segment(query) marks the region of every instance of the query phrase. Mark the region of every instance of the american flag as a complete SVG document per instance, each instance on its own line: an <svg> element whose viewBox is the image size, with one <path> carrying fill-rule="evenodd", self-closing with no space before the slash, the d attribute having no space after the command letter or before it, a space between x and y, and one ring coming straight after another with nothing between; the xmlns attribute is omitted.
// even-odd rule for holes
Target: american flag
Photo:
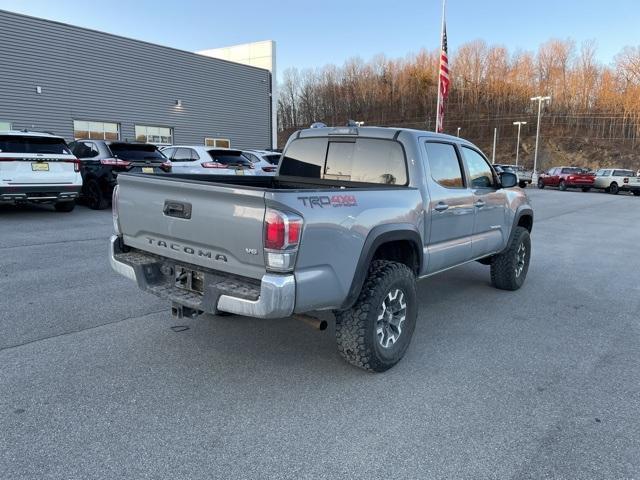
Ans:
<svg viewBox="0 0 640 480"><path fill-rule="evenodd" d="M449 85L450 83L449 76L448 53L446 27L446 25L443 21L442 40L442 46L440 58L439 79L438 104L437 121L437 127L436 131L439 133L443 133L445 106L449 93Z"/></svg>

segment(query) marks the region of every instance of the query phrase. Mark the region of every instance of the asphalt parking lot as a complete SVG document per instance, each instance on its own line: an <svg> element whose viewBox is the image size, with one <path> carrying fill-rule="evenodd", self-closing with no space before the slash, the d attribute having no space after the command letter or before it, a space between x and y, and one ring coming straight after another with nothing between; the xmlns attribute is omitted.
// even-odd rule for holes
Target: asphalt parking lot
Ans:
<svg viewBox="0 0 640 480"><path fill-rule="evenodd" d="M528 190L537 215L533 233L533 258L526 285L518 292L497 291L490 286L488 268L475 263L423 281L419 288L421 312L411 347L401 363L385 374L368 374L343 362L336 351L332 327L320 333L293 319L270 321L236 317L202 317L190 320L172 320L167 304L145 293L109 269L106 244L112 228L110 211L92 211L80 206L70 215L36 207L0 207L0 479L281 478L417 479L422 478L598 478L627 479L640 477L640 271L638 244L640 237L640 199L628 195Z"/></svg>

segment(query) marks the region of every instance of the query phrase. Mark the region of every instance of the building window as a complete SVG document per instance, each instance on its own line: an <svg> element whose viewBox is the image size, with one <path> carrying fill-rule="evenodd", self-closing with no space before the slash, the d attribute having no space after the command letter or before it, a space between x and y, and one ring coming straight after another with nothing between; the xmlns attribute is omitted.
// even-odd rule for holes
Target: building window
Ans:
<svg viewBox="0 0 640 480"><path fill-rule="evenodd" d="M136 141L150 143L160 145L169 145L173 144L173 129L169 127L135 125L135 133Z"/></svg>
<svg viewBox="0 0 640 480"><path fill-rule="evenodd" d="M82 121L74 120L74 139L81 139L112 140L119 140L120 134L119 124L106 122Z"/></svg>
<svg viewBox="0 0 640 480"><path fill-rule="evenodd" d="M0 121L0 131L11 130L11 123L9 122Z"/></svg>
<svg viewBox="0 0 640 480"><path fill-rule="evenodd" d="M220 148L230 148L230 140L228 139L216 138L206 137L205 140L205 146L215 147Z"/></svg>

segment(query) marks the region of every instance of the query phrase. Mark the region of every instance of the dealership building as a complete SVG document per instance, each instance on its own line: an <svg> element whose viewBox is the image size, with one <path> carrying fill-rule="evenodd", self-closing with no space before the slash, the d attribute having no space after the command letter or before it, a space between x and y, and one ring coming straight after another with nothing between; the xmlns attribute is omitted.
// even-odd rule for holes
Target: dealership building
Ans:
<svg viewBox="0 0 640 480"><path fill-rule="evenodd" d="M52 132L69 140L83 138L148 142L158 144L184 144L226 146L237 148L275 148L275 111L272 73L275 69L275 44L271 41L233 47L229 50L215 49L194 53L61 23L0 10L0 43L2 50L0 65L0 130L21 129Z"/></svg>

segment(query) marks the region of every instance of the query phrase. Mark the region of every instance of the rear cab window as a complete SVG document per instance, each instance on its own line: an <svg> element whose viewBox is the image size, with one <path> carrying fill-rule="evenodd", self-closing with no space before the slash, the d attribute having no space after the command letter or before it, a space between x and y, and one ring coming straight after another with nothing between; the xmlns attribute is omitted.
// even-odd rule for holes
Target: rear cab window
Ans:
<svg viewBox="0 0 640 480"><path fill-rule="evenodd" d="M306 138L293 140L282 157L279 174L285 176L292 176L362 183L371 183L391 185L407 185L408 181L405 153L400 144L396 141L383 139L363 138L326 138Z"/></svg>
<svg viewBox="0 0 640 480"><path fill-rule="evenodd" d="M27 154L52 154L71 155L70 149L63 138L12 135L2 135L0 138L0 153Z"/></svg>
<svg viewBox="0 0 640 480"><path fill-rule="evenodd" d="M633 171L627 170L614 170L613 175L614 176L620 176L624 177L635 176L635 174Z"/></svg>

